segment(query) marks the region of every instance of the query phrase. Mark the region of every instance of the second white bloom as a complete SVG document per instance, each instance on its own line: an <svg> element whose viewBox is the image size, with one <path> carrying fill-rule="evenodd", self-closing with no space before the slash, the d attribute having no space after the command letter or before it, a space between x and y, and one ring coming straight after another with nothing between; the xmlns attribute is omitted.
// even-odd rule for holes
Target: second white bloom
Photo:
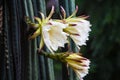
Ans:
<svg viewBox="0 0 120 80"><path fill-rule="evenodd" d="M64 31L69 34L69 35L75 43L79 49L79 46L86 45L86 40L88 40L89 32L91 31L90 26L91 26L89 22L89 21L82 19L79 20L81 21L72 22L68 22L68 27L65 28Z"/></svg>

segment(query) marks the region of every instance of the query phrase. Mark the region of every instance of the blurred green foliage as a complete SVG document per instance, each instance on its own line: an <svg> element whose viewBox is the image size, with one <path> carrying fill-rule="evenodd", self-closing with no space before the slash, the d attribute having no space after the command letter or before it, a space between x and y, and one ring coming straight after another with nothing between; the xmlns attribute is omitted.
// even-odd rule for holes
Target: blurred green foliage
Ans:
<svg viewBox="0 0 120 80"><path fill-rule="evenodd" d="M90 20L92 25L91 29L92 29L91 33L90 34L90 39L87 43L87 46L82 47L82 48L81 52L84 53L85 56L91 59L92 63L91 64L90 74L87 76L85 80L120 80L119 74L120 70L120 52L119 47L120 49L120 28L119 24L120 18L120 1L118 0L76 0L76 6L77 4L79 6L79 10L78 14L81 15L89 15L88 21L89 20Z"/></svg>

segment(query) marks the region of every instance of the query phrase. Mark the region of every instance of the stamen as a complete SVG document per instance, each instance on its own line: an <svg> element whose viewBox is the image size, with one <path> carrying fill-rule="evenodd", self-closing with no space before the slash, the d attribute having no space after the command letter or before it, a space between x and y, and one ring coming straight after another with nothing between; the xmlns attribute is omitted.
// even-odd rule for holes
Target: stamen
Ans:
<svg viewBox="0 0 120 80"><path fill-rule="evenodd" d="M72 13L73 14L66 19L68 19L76 15L76 14L78 10L78 6L76 6L76 10Z"/></svg>
<svg viewBox="0 0 120 80"><path fill-rule="evenodd" d="M66 17L66 13L65 9L61 6L60 6L63 17L64 20Z"/></svg>
<svg viewBox="0 0 120 80"><path fill-rule="evenodd" d="M49 20L52 16L54 12L54 7L53 5L51 11L49 15L46 19L47 20Z"/></svg>

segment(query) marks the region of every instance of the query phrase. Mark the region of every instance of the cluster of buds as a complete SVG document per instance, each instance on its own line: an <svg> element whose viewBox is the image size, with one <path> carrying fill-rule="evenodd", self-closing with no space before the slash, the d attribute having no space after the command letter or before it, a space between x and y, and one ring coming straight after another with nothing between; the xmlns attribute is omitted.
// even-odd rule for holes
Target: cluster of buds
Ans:
<svg viewBox="0 0 120 80"><path fill-rule="evenodd" d="M30 37L29 35L29 39L33 39L37 37L38 36L40 36L40 40L39 51L43 51L41 50L44 45L49 49L52 54L48 54L43 52L43 54L47 57L57 60L59 60L68 64L75 72L78 76L80 80L88 73L89 65L90 61L87 59L81 56L80 54L72 53L71 54L66 52L67 53L62 53L56 54L55 51L57 51L59 47L64 47L65 44L69 44L69 39L67 38L71 38L74 42L77 48L80 49L80 46L85 45L86 45L86 40L88 40L89 32L91 31L90 27L91 25L89 21L85 19L89 16L83 16L75 17L76 14L78 10L78 7L76 7L76 10L70 16L66 18L66 13L63 7L61 7L61 10L63 17L62 19L51 19L52 16L54 12L54 7L53 5L50 14L46 18L43 13L40 12L41 16L41 18L37 17L35 17L35 21L37 21L37 23L35 23L31 22L29 18L27 18L27 23L35 29L35 31Z"/></svg>

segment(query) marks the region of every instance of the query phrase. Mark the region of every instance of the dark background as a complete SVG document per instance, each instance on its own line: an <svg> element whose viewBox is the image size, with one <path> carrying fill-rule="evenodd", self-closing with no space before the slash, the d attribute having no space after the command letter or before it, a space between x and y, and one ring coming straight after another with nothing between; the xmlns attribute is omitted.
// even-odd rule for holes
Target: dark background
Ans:
<svg viewBox="0 0 120 80"><path fill-rule="evenodd" d="M87 76L85 80L120 80L120 73L119 75L120 69L120 27L119 23L120 19L120 1L118 0L76 0L76 5L80 6L79 7L79 14L89 15L89 20L91 21L92 27L91 26L92 31L90 33L90 39L87 43L87 46L84 46L82 49L82 51L86 57L90 58L91 62L91 67L90 72Z"/></svg>

